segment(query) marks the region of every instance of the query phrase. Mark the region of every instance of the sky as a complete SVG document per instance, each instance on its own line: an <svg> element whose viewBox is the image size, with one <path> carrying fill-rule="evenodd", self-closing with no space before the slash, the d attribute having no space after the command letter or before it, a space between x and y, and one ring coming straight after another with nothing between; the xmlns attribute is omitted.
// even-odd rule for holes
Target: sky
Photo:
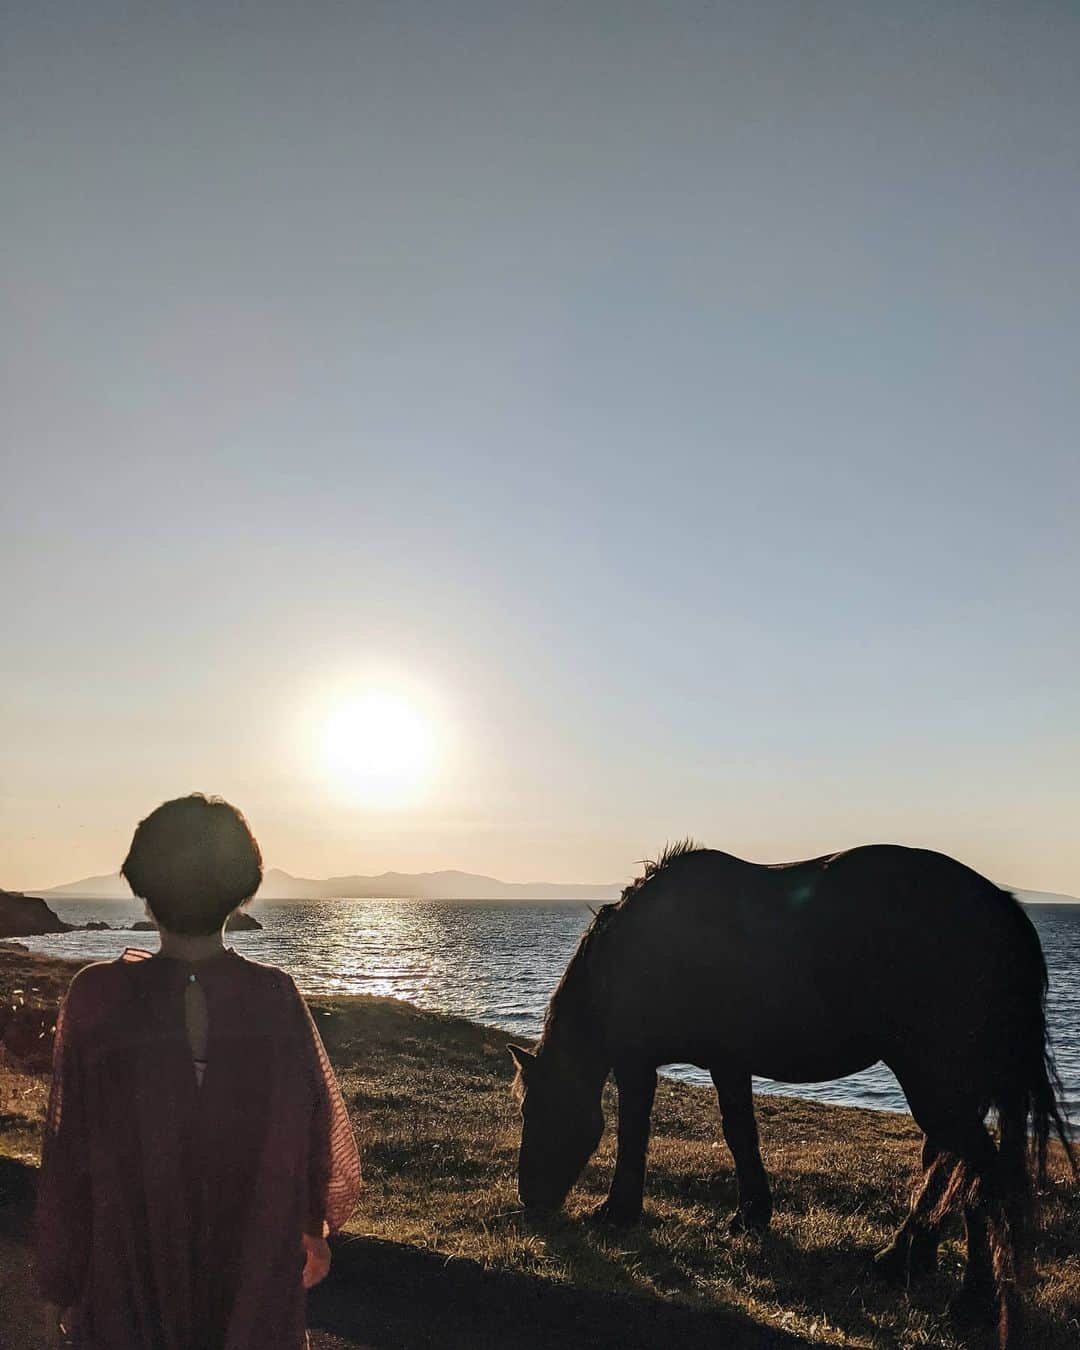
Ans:
<svg viewBox="0 0 1080 1350"><path fill-rule="evenodd" d="M269 863L306 876L457 867L517 880L622 881L668 840L688 834L740 856L775 862L883 839L945 850L1005 884L1080 894L1079 354L1080 10L1053 3L491 3L54 4L4 5L0 79L2 366L0 397L0 887L41 887L117 869L137 821L162 799L193 790L221 793L245 809ZM392 778L400 726L424 740L409 774L385 795L343 771L377 750ZM328 750L344 711L374 697L376 712Z"/></svg>

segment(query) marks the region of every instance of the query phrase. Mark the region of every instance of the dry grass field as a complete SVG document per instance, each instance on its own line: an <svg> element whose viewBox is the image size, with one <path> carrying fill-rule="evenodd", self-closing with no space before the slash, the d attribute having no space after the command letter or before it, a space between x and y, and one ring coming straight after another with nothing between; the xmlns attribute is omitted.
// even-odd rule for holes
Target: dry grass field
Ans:
<svg viewBox="0 0 1080 1350"><path fill-rule="evenodd" d="M520 1213L514 1181L518 1127L505 1034L382 998L313 998L311 1004L349 1104L364 1154L366 1189L350 1228L359 1234L499 1271L518 1272L548 1284L738 1313L746 1324L786 1331L808 1342L862 1347L957 1347L979 1343L957 1333L948 1317L948 1300L959 1284L964 1246L959 1232L949 1234L937 1277L905 1291L882 1283L872 1271L872 1255L902 1218L918 1157L919 1137L908 1117L768 1097L757 1101L764 1153L775 1189L775 1216L766 1237L730 1236L725 1225L735 1199L734 1178L710 1091L664 1080L657 1095L645 1221L630 1231L614 1233L584 1222L605 1192L613 1161L612 1127L561 1217L540 1225ZM1032 1301L1032 1344L1051 1350L1074 1350L1080 1343L1080 1198L1055 1154L1054 1183L1046 1203ZM0 1074L0 1153L34 1159L47 1079L10 1071ZM71 974L61 963L40 963L0 950L0 998L10 999L12 988L48 1002Z"/></svg>

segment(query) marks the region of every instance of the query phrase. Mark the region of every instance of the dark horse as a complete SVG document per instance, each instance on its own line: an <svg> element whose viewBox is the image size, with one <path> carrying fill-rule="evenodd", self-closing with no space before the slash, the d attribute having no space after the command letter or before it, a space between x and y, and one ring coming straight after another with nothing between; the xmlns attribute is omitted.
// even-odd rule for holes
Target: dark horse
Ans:
<svg viewBox="0 0 1080 1350"><path fill-rule="evenodd" d="M529 1210L557 1210L598 1145L604 1127L600 1092L613 1069L619 1095L617 1160L609 1194L596 1216L613 1224L632 1225L641 1214L650 1117L659 1065L688 1061L710 1071L739 1186L735 1227L764 1229L771 1217L771 1193L759 1150L750 1075L809 1083L844 1076L882 1060L895 1072L924 1138L922 1179L906 1221L878 1259L887 1272L905 1276L934 1266L940 1225L951 1208L963 1209L969 1255L958 1312L998 1317L1002 1344L1020 1345L1015 1281L1026 1272L1035 1177L1043 1173L1051 1127L1069 1150L1045 1029L1046 966L1036 931L1015 898L959 862L934 852L889 845L866 846L809 861L766 867L686 842L670 848L612 905L603 906L583 938L548 1006L542 1037L535 1053L513 1046L523 1121L519 1166L520 1199ZM992 1110L997 1122L997 1144L984 1122Z"/></svg>

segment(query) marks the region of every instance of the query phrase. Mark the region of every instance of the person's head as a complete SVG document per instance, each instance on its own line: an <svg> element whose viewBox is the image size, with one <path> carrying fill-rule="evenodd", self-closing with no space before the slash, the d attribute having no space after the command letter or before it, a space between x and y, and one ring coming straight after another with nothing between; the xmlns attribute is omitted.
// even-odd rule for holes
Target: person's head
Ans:
<svg viewBox="0 0 1080 1350"><path fill-rule="evenodd" d="M224 800L197 793L163 803L138 825L121 871L135 895L144 900L159 926L173 933L195 936L219 932L230 913L254 895L262 879L261 852L241 812Z"/></svg>

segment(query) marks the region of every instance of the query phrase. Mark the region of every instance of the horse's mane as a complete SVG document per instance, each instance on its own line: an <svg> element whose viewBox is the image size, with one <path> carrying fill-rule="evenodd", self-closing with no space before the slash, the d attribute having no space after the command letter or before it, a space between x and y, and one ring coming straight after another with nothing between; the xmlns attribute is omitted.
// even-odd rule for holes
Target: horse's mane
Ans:
<svg viewBox="0 0 1080 1350"><path fill-rule="evenodd" d="M672 865L685 858L707 851L691 837L687 836L681 840L671 843L667 843L656 859L643 859L643 873L623 890L621 900L625 901L644 887L646 883L670 869Z"/></svg>
<svg viewBox="0 0 1080 1350"><path fill-rule="evenodd" d="M587 967L588 955L598 936L610 921L618 908L618 903L608 903L595 912L593 921L585 931L548 1004L545 1014L540 1044L550 1044L550 1037L557 1017L560 1028L579 1028L585 1023L590 1011L589 985Z"/></svg>
<svg viewBox="0 0 1080 1350"><path fill-rule="evenodd" d="M591 1006L588 969L590 955L599 936L630 897L639 892L646 883L671 868L674 863L706 850L688 837L674 843L668 843L656 859L643 860L643 874L623 890L620 901L604 905L594 913L594 919L584 933L546 1008L540 1045L550 1045L556 1021L561 1035L574 1035L585 1031L591 1019Z"/></svg>

